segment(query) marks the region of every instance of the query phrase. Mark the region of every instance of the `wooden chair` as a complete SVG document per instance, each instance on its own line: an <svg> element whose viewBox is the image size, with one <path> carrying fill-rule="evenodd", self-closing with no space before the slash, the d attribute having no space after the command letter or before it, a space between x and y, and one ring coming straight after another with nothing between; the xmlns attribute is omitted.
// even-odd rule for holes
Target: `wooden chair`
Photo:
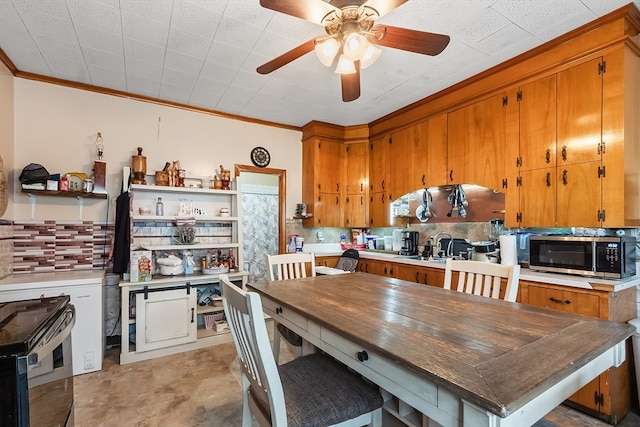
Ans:
<svg viewBox="0 0 640 427"><path fill-rule="evenodd" d="M313 253L294 253L290 254L267 255L270 280L282 280L307 277L307 269L309 272L310 276L316 277L315 264L315 257ZM282 337L291 346L295 357L300 357L303 352L303 341L300 336L283 325L276 322L274 324L274 330L273 351L277 363L280 351L280 343Z"/></svg>
<svg viewBox="0 0 640 427"><path fill-rule="evenodd" d="M452 280L453 272L459 273L456 291L489 297L496 299L500 299L500 294L502 279L506 279L506 285L503 299L512 302L516 301L519 285L520 265L514 265L509 266L495 263L489 263L477 261L459 260L454 260L450 258L446 260L445 268L444 289L452 289Z"/></svg>
<svg viewBox="0 0 640 427"><path fill-rule="evenodd" d="M230 282L227 275L219 275L225 314L234 340L242 372L243 412L242 427L252 427L252 416L263 426L308 426L312 425L361 426L366 424L380 426L382 418L381 408L384 402L378 389L329 356L322 354L313 354L296 359L278 367L269 345L269 340L259 294L244 291Z"/></svg>

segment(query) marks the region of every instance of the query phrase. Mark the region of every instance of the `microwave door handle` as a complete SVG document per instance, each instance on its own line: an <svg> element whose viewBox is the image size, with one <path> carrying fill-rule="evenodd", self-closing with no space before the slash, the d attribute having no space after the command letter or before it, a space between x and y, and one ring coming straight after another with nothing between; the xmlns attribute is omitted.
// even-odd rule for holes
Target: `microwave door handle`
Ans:
<svg viewBox="0 0 640 427"><path fill-rule="evenodd" d="M597 255L597 243L594 241L591 242L592 250L592 264L591 269L593 274L596 274L598 269L597 266L597 260L598 262Z"/></svg>
<svg viewBox="0 0 640 427"><path fill-rule="evenodd" d="M75 307L71 304L68 309L62 314L54 326L50 330L50 332L37 343L35 348L29 353L27 357L29 368L30 370L40 361L53 352L69 335L75 323L76 319ZM61 326L63 326L63 330L59 330Z"/></svg>

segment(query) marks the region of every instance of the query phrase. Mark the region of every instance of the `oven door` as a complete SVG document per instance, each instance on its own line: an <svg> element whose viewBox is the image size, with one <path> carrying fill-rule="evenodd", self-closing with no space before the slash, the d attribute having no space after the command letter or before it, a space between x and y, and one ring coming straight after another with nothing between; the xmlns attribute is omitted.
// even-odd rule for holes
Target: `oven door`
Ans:
<svg viewBox="0 0 640 427"><path fill-rule="evenodd" d="M75 309L73 305L69 305L32 351L26 358L29 395L29 412L30 426L61 427L73 427L73 380L71 331L75 323Z"/></svg>

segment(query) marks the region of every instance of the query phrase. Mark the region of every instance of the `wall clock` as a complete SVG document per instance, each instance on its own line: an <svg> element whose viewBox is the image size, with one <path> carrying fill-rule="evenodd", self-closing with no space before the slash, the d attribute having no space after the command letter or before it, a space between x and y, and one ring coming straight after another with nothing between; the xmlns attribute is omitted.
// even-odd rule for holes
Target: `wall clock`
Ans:
<svg viewBox="0 0 640 427"><path fill-rule="evenodd" d="M270 162L270 154L265 148L261 147L254 147L251 152L251 160L254 165L258 167L267 167Z"/></svg>

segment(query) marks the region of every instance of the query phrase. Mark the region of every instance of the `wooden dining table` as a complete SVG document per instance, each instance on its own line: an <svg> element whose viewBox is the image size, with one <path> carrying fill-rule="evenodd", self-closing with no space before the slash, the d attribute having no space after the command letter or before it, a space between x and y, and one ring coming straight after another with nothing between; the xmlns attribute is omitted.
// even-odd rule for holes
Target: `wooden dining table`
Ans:
<svg viewBox="0 0 640 427"><path fill-rule="evenodd" d="M307 342L338 359L380 387L387 412L410 426L421 426L426 418L445 426L523 427L533 424L572 394L608 368L620 365L625 359L625 342L636 330L630 325L570 314L558 311L483 297L361 272L351 274L320 276L247 285L249 291L260 293L265 313L302 336Z"/></svg>

